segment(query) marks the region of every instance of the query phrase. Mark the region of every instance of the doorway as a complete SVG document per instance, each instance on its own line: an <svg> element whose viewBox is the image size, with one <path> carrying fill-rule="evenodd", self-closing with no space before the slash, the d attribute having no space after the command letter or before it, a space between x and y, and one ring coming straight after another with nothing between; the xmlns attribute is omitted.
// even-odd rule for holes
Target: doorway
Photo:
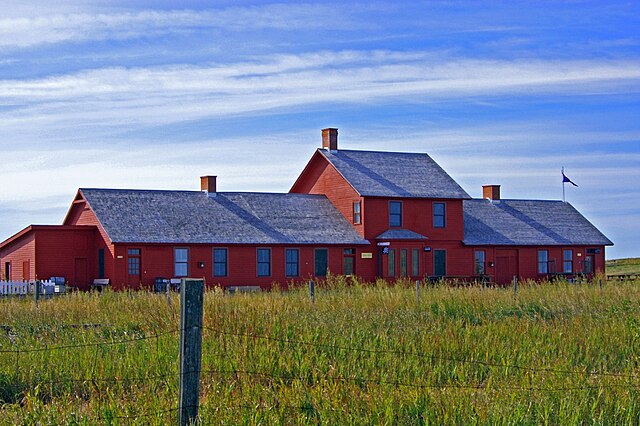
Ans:
<svg viewBox="0 0 640 426"><path fill-rule="evenodd" d="M496 250L496 258L495 267L496 275L495 279L497 284L508 284L513 278L513 277L518 275L518 252L514 249L504 250L506 249Z"/></svg>

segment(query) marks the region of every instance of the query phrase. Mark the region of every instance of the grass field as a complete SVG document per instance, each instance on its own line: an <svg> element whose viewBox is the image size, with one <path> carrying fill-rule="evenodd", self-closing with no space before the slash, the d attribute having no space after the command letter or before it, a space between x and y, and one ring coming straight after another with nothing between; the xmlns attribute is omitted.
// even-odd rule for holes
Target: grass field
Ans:
<svg viewBox="0 0 640 426"><path fill-rule="evenodd" d="M205 300L200 416L205 424L640 424L640 281L596 285L559 283L540 285L522 283L515 298L513 289L432 287L423 289L418 305L414 287L408 282L393 285L345 285L339 277L316 291L316 303L311 305L306 288L283 292L231 296L208 290ZM169 308L165 296L146 293L106 293L101 295L80 293L40 302L37 308L31 299L0 299L0 424L175 424L178 390L178 295Z"/></svg>
<svg viewBox="0 0 640 426"><path fill-rule="evenodd" d="M626 258L624 259L614 259L606 261L606 274L640 274L640 258Z"/></svg>

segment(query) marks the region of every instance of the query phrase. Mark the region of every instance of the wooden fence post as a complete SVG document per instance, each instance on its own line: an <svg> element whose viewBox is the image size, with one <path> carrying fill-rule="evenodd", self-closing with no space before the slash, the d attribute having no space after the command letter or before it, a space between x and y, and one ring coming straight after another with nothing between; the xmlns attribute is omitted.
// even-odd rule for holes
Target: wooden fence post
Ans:
<svg viewBox="0 0 640 426"><path fill-rule="evenodd" d="M165 289L167 300L169 310L171 310L172 305L171 304L171 284L170 280L165 280Z"/></svg>
<svg viewBox="0 0 640 426"><path fill-rule="evenodd" d="M420 281L418 280L415 281L416 290L416 294L417 304L420 304Z"/></svg>
<svg viewBox="0 0 640 426"><path fill-rule="evenodd" d="M513 279L514 293L514 300L516 299L517 295L517 276L514 275Z"/></svg>
<svg viewBox="0 0 640 426"><path fill-rule="evenodd" d="M181 312L180 323L180 372L179 395L179 424L183 426L195 423L198 413L202 342L204 279L182 279L180 289Z"/></svg>
<svg viewBox="0 0 640 426"><path fill-rule="evenodd" d="M313 304L315 303L315 284L313 280L312 280L310 281L309 282L309 293L312 305Z"/></svg>
<svg viewBox="0 0 640 426"><path fill-rule="evenodd" d="M36 307L38 306L39 299L40 293L40 281L36 279L34 285L34 299Z"/></svg>

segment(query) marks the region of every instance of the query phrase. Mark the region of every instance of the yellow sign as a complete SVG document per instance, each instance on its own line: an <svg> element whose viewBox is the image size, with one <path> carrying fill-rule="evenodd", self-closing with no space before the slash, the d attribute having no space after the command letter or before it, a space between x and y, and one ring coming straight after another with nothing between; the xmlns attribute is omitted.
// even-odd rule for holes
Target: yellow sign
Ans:
<svg viewBox="0 0 640 426"><path fill-rule="evenodd" d="M361 254L361 258L364 259L372 259L373 256L371 252L364 252L362 253Z"/></svg>

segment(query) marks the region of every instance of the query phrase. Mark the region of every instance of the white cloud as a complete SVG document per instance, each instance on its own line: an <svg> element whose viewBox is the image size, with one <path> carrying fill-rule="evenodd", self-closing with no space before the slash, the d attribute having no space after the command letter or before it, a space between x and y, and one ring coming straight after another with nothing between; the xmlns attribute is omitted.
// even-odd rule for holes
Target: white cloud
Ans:
<svg viewBox="0 0 640 426"><path fill-rule="evenodd" d="M11 48L29 47L34 45L91 40L120 40L141 37L147 37L189 31L220 28L232 31L258 30L267 28L281 30L310 29L333 25L338 26L346 24L345 18L329 6L304 4L272 4L263 6L245 7L232 7L215 10L148 10L113 13L59 13L34 15L30 13L26 16L14 16L0 19L0 47Z"/></svg>

